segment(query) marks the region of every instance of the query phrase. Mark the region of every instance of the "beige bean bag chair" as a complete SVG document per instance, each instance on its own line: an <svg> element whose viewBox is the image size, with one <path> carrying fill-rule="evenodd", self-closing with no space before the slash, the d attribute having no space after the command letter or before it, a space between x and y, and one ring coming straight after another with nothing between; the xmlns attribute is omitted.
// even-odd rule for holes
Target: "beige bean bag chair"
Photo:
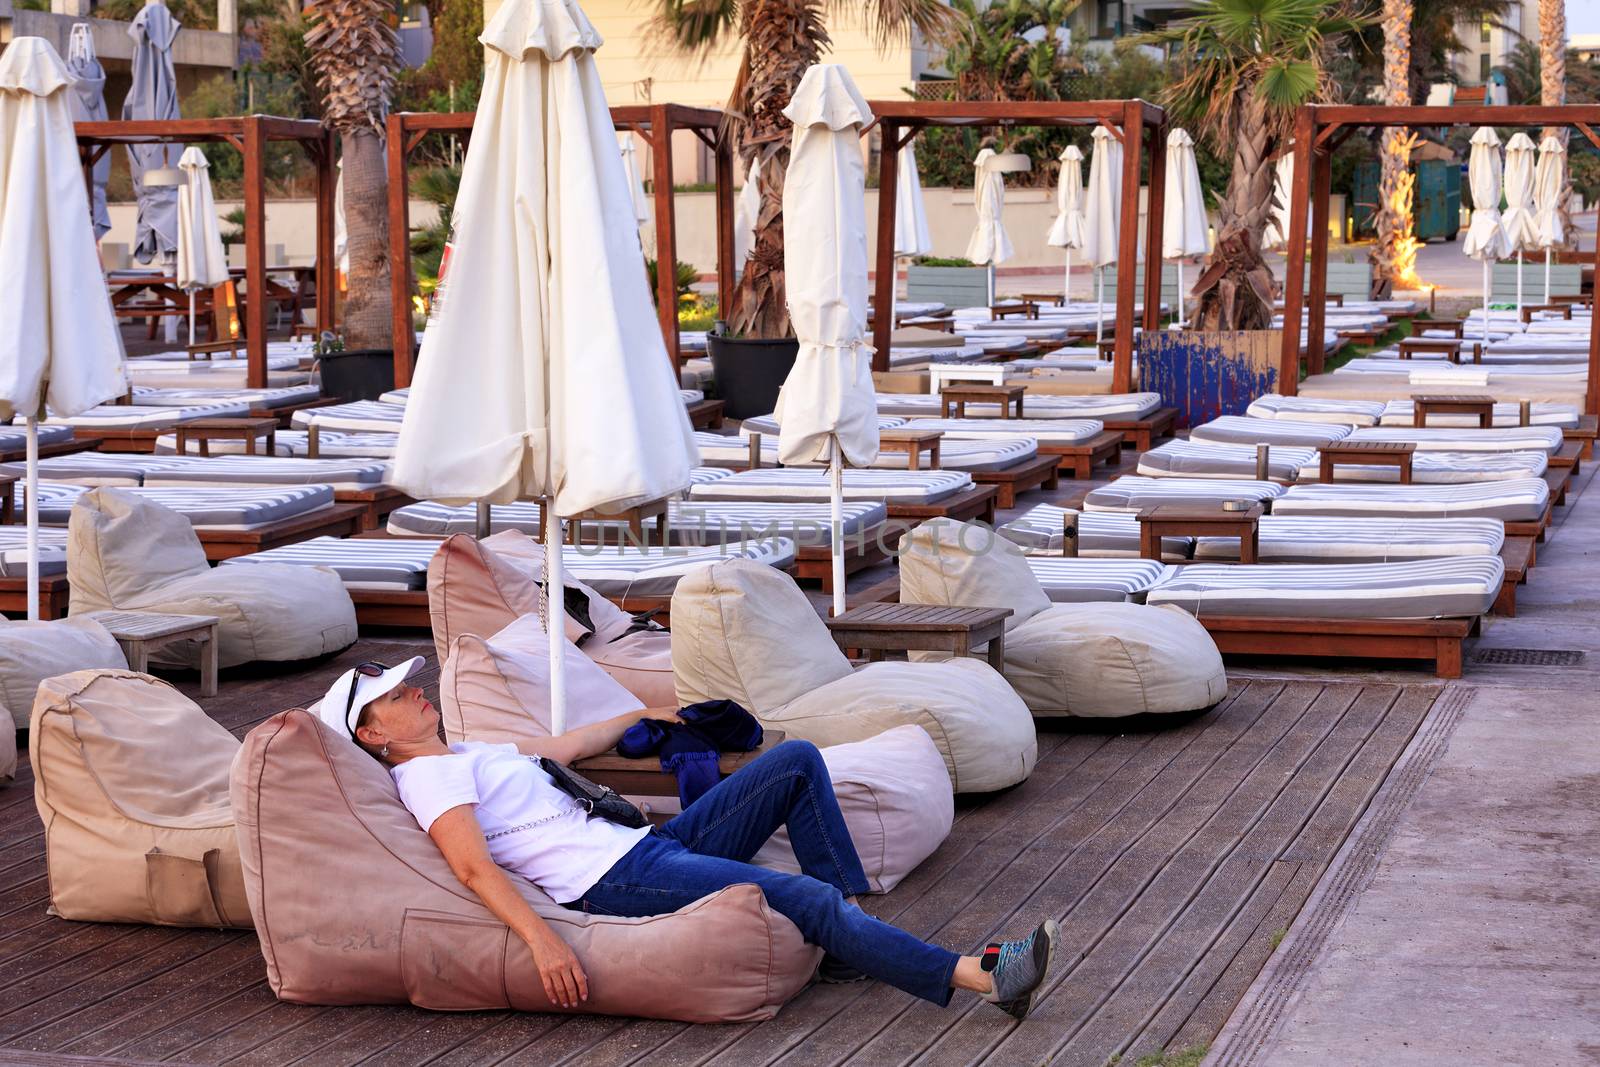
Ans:
<svg viewBox="0 0 1600 1067"><path fill-rule="evenodd" d="M34 705L29 741L37 807L44 827L52 911L65 919L212 927L251 926L228 792L228 770L240 743L168 683L124 670L85 670L43 680Z"/></svg>
<svg viewBox="0 0 1600 1067"><path fill-rule="evenodd" d="M102 668L126 669L127 663L120 647L102 625L90 619L75 618L66 620L33 622L8 622L0 619L0 703L10 709L16 728L27 728L39 683L47 678L79 670Z"/></svg>
<svg viewBox="0 0 1600 1067"><path fill-rule="evenodd" d="M102 488L83 494L73 508L69 522L68 573L71 584L71 613L113 609L217 616L219 620L219 662L222 667L257 661L294 661L343 650L357 639L354 607L339 578L331 571L289 564L211 569L190 521L175 512L116 489ZM195 667L199 662L198 646L170 644L156 654L160 662Z"/></svg>
<svg viewBox="0 0 1600 1067"><path fill-rule="evenodd" d="M485 639L499 632L521 616L538 613L541 588L534 576L542 575L543 546L517 531L495 535L494 543L510 553L509 557L463 534L446 539L430 563L428 575L430 614L440 664L447 664L456 637L471 634ZM566 615L567 637L578 644L584 653L648 707L665 707L675 703L670 638L660 630L628 632L633 623L632 616L582 583L567 577L565 584L588 598L587 610L593 633L570 615Z"/></svg>
<svg viewBox="0 0 1600 1067"><path fill-rule="evenodd" d="M232 771L232 795L249 897L272 990L283 1000L320 1004L407 1003L438 1010L561 1010L547 1002L531 955L452 873L442 855L400 802L390 776L377 762L300 709L276 715L248 734ZM768 1019L811 978L820 955L753 885L732 886L669 915L638 919L597 916L557 906L530 884L516 880L523 895L574 949L588 977L590 994L581 1011L708 1023Z"/></svg>
<svg viewBox="0 0 1600 1067"><path fill-rule="evenodd" d="M978 660L931 663L881 662L853 669L811 604L788 575L756 562L732 559L694 570L680 579L672 600L672 644L678 702L688 704L710 699L732 699L768 724L823 747L867 739L903 723L922 726L940 750L955 792L991 791L1021 782L1030 774L1037 755L1036 735L1025 705L998 674Z"/></svg>
<svg viewBox="0 0 1600 1067"><path fill-rule="evenodd" d="M1021 549L981 526L937 518L914 529L902 539L900 563L901 602L974 607L1011 607L1005 637L1005 676L1035 714L1109 717L1190 711L1213 705L1225 695L1227 684L1222 658L1208 632L1189 613L1126 603L1052 604L1029 568ZM918 659L936 659L940 654L916 653Z"/></svg>

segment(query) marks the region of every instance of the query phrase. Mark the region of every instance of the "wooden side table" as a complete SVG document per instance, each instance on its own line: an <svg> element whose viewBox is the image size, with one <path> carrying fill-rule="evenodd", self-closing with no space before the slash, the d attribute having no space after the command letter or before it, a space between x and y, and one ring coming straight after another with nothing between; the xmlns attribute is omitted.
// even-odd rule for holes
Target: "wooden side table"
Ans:
<svg viewBox="0 0 1600 1067"><path fill-rule="evenodd" d="M998 321L1009 317L1018 316L1032 320L1039 318L1039 309L1037 304L1025 299L1021 301L997 303L990 306L992 319Z"/></svg>
<svg viewBox="0 0 1600 1067"><path fill-rule="evenodd" d="M20 476L14 474L0 473L0 524L8 525L14 523L16 519L15 509L16 493L16 485Z"/></svg>
<svg viewBox="0 0 1600 1067"><path fill-rule="evenodd" d="M218 618L214 616L162 614L158 613L108 610L89 613L83 615L105 627L122 649L131 671L147 673L150 652L177 641L190 640L202 644L201 677L201 696L214 697L218 689Z"/></svg>
<svg viewBox="0 0 1600 1067"><path fill-rule="evenodd" d="M1114 360L1115 346L1116 343L1114 339L1103 339L1096 342L1098 360L1106 362L1110 362Z"/></svg>
<svg viewBox="0 0 1600 1067"><path fill-rule="evenodd" d="M1456 340L1464 339L1465 320L1459 319L1452 319L1440 320L1428 318L1414 318L1412 324L1415 337L1420 338L1425 331L1449 331Z"/></svg>
<svg viewBox="0 0 1600 1067"><path fill-rule="evenodd" d="M1257 503L1245 510L1231 511L1218 506L1179 504L1159 505L1142 510L1137 517L1140 529L1141 558L1160 561L1163 538L1169 536L1192 536L1237 537L1240 541L1240 562L1250 564L1257 563L1259 552L1259 520L1265 509L1264 505Z"/></svg>
<svg viewBox="0 0 1600 1067"><path fill-rule="evenodd" d="M1467 341L1455 338L1431 338L1407 337L1400 341L1398 347L1398 357L1403 360L1407 360L1420 353L1434 353L1443 354L1448 361L1459 364L1463 362L1466 346L1470 344L1470 354L1474 363L1482 363L1482 343L1475 341Z"/></svg>
<svg viewBox="0 0 1600 1067"><path fill-rule="evenodd" d="M952 384L941 387L941 418L965 418L966 403L991 403L1000 405L1002 419L1009 419L1011 415L1011 405L1015 405L1017 419L1023 418L1023 407L1026 385L986 385Z"/></svg>
<svg viewBox="0 0 1600 1067"><path fill-rule="evenodd" d="M961 657L969 655L972 648L988 642L987 660L997 672L1003 668L1005 620L1014 613L1011 608L977 608L873 602L825 621L836 642L843 648L857 648L867 651L869 660L881 660L885 651L927 650L948 652Z"/></svg>
<svg viewBox="0 0 1600 1067"><path fill-rule="evenodd" d="M1413 426L1426 427L1429 414L1460 414L1477 416L1479 428L1486 429L1493 426L1493 412L1495 400L1491 397L1468 395L1418 395L1413 398L1414 411Z"/></svg>
<svg viewBox="0 0 1600 1067"><path fill-rule="evenodd" d="M879 450L884 452L903 453L907 455L907 469L914 471L920 469L921 454L926 451L929 456L929 469L939 469L941 465L941 440L944 432L936 430L918 430L907 427L880 430Z"/></svg>
<svg viewBox="0 0 1600 1067"><path fill-rule="evenodd" d="M1358 441L1334 443L1320 447L1320 481L1331 484L1335 465L1395 466L1399 468L1399 480L1401 484L1411 484L1413 456L1417 445L1413 442Z"/></svg>
<svg viewBox="0 0 1600 1067"><path fill-rule="evenodd" d="M266 456L275 455L275 433L279 425L278 419L270 417L228 418L202 419L180 424L175 428L177 454L186 455L189 441L198 442L200 456L210 457L209 443L216 440L242 440L246 455L257 455L257 439L264 436L266 441Z"/></svg>
<svg viewBox="0 0 1600 1067"><path fill-rule="evenodd" d="M1043 292L1021 293L1020 300L1039 305L1065 306L1067 299L1066 294L1059 294Z"/></svg>
<svg viewBox="0 0 1600 1067"><path fill-rule="evenodd" d="M614 750L577 761L571 766L581 774L598 784L605 785L626 796L678 796L677 777L662 770L656 756L636 758L623 757ZM764 727L762 744L749 752L719 754L718 769L720 777L727 777L786 740L786 731Z"/></svg>

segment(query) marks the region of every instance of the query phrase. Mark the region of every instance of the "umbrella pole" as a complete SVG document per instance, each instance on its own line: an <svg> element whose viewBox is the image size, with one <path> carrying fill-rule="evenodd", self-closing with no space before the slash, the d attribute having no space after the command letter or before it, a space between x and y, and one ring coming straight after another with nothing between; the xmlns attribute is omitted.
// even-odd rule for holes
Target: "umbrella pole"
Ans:
<svg viewBox="0 0 1600 1067"><path fill-rule="evenodd" d="M1184 289L1184 281L1183 260L1181 256L1176 262L1177 290L1177 327L1182 328L1185 324Z"/></svg>
<svg viewBox="0 0 1600 1067"><path fill-rule="evenodd" d="M988 302L991 308L995 303L995 267L992 262L988 265L987 282L987 288Z"/></svg>
<svg viewBox="0 0 1600 1067"><path fill-rule="evenodd" d="M842 531L842 450L836 440L833 445L830 461L830 508L831 574L834 616L842 615L846 609L846 585Z"/></svg>
<svg viewBox="0 0 1600 1067"><path fill-rule="evenodd" d="M552 737L565 733L566 717L564 682L564 611L563 538L560 518L554 511L554 498L546 497L542 503L543 513L549 516L545 538L545 575L544 595L546 602L546 626L548 634L550 655L550 704ZM551 590L563 593L562 597L556 599Z"/></svg>
<svg viewBox="0 0 1600 1067"><path fill-rule="evenodd" d="M1070 304L1071 248L1065 250L1064 282L1063 287L1063 306L1064 308Z"/></svg>
<svg viewBox="0 0 1600 1067"><path fill-rule="evenodd" d="M1517 280L1516 305L1519 318L1523 304L1524 281L1523 276L1523 251L1519 248L1517 255Z"/></svg>
<svg viewBox="0 0 1600 1067"><path fill-rule="evenodd" d="M1482 341L1486 347L1489 340L1489 313L1491 268L1490 261L1485 257L1482 268L1482 286L1483 296L1482 319Z"/></svg>
<svg viewBox="0 0 1600 1067"><path fill-rule="evenodd" d="M1546 249L1544 279L1544 303L1548 304L1551 300L1551 274L1552 252L1551 248L1547 247Z"/></svg>
<svg viewBox="0 0 1600 1067"><path fill-rule="evenodd" d="M1104 305L1103 268L1096 266L1096 287L1097 321L1096 339L1097 344L1103 340L1104 312Z"/></svg>
<svg viewBox="0 0 1600 1067"><path fill-rule="evenodd" d="M30 415L26 420L26 472L25 476L27 560L26 593L28 621L39 621L39 551L38 438L36 417Z"/></svg>
<svg viewBox="0 0 1600 1067"><path fill-rule="evenodd" d="M195 290L191 289L189 295L188 336L188 345L192 348L195 342Z"/></svg>

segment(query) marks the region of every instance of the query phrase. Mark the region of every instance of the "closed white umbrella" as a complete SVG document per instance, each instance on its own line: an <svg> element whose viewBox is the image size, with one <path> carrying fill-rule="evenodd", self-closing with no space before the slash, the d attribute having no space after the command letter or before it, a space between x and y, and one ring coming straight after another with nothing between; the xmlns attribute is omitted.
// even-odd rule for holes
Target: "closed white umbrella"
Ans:
<svg viewBox="0 0 1600 1067"><path fill-rule="evenodd" d="M1085 248L1086 242L1082 164L1083 154L1076 145L1069 145L1057 156L1061 164L1058 180L1056 204L1057 212L1047 236L1047 245L1065 249L1063 304L1070 303L1070 275L1073 250Z"/></svg>
<svg viewBox="0 0 1600 1067"><path fill-rule="evenodd" d="M1183 257L1205 253L1209 250L1208 229L1204 200L1192 138L1183 129L1175 129L1169 134L1166 159L1162 257L1177 259L1178 324L1183 326L1185 288L1183 274Z"/></svg>
<svg viewBox="0 0 1600 1067"><path fill-rule="evenodd" d="M1537 244L1545 253L1544 302L1549 303L1551 299L1550 286L1553 249L1564 244L1564 231L1561 215L1561 200L1566 178L1566 150L1560 139L1554 136L1546 136L1539 145L1535 177L1535 192Z"/></svg>
<svg viewBox="0 0 1600 1067"><path fill-rule="evenodd" d="M1268 251L1287 246L1290 223L1290 198L1293 185L1294 158L1293 145L1290 145L1278 159L1274 168L1273 199L1269 220L1263 235L1263 248Z"/></svg>
<svg viewBox="0 0 1600 1067"><path fill-rule="evenodd" d="M1104 292L1103 267L1117 262L1119 254L1122 167L1123 157L1121 144L1102 126L1097 126L1091 135L1093 141L1085 205L1085 256L1088 263L1096 269L1097 341L1102 340L1104 332ZM1136 269L1131 263L1126 269Z"/></svg>
<svg viewBox="0 0 1600 1067"><path fill-rule="evenodd" d="M745 180L735 204L735 263L740 269L755 247L755 232L759 217L762 200L759 187L760 161L759 157L752 161Z"/></svg>
<svg viewBox="0 0 1600 1067"><path fill-rule="evenodd" d="M894 254L898 257L911 257L930 254L933 250L913 143L908 143L899 150L896 191L895 245Z"/></svg>
<svg viewBox="0 0 1600 1067"><path fill-rule="evenodd" d="M182 27L159 0L150 0L131 21L127 31L134 41L130 87L122 107L122 120L175 120L181 117L172 52L173 44ZM131 173L137 198L137 218L133 254L136 261L170 263L177 247L177 182L171 172L182 149L173 143L134 144L128 147Z"/></svg>
<svg viewBox="0 0 1600 1067"><path fill-rule="evenodd" d="M220 234L206 157L199 148L190 145L180 157L179 168L185 179L179 189L178 212L178 240L176 264L176 286L189 293L189 344L194 344L194 310L196 290L220 285L229 278L225 251Z"/></svg>
<svg viewBox="0 0 1600 1067"><path fill-rule="evenodd" d="M1504 178L1506 207L1501 224L1508 246L1516 252L1517 264L1516 303L1519 316L1523 303L1523 251L1537 247L1538 235L1534 211L1536 146L1526 133L1519 131L1510 138L1506 145Z"/></svg>
<svg viewBox="0 0 1600 1067"><path fill-rule="evenodd" d="M334 252L337 270L347 275L349 271L349 256L348 233L344 201L344 192L345 188L342 158L337 164L338 171L335 188L334 233Z"/></svg>
<svg viewBox="0 0 1600 1067"><path fill-rule="evenodd" d="M72 94L69 98L74 122L106 121L109 117L104 98L105 72L97 58L90 26L86 21L72 24L66 65L74 81ZM91 172L92 190L91 213L96 239L101 238L112 228L105 197L111 165L110 153L104 153L95 163Z"/></svg>
<svg viewBox="0 0 1600 1067"><path fill-rule="evenodd" d="M1482 261L1483 319L1483 341L1488 341L1491 264L1510 251L1499 213L1503 165L1498 134L1490 127L1482 127L1472 136L1468 168L1469 185L1474 205L1463 249L1464 254Z"/></svg>
<svg viewBox="0 0 1600 1067"><path fill-rule="evenodd" d="M634 135L630 132L618 134L618 142L625 174L632 201L633 212L639 227L647 226L651 219L651 205L644 189L641 170L638 164Z"/></svg>
<svg viewBox="0 0 1600 1067"><path fill-rule="evenodd" d="M966 258L975 264L988 265L988 300L992 306L995 298L995 266L1011 258L1014 250L1003 224L1004 190L1003 172L994 163L997 153L985 147L974 158L974 197L978 223L968 243Z"/></svg>
<svg viewBox="0 0 1600 1067"><path fill-rule="evenodd" d="M593 54L602 38L572 0L506 0L486 26L484 83L461 179L450 273L423 344L396 451L393 480L414 498L500 502L539 496L552 519L544 554L546 594L555 618L561 613L561 518L593 509L610 512L677 492L686 486L698 452L653 310L639 250L630 192ZM563 626L551 624L552 730L564 730Z"/></svg>
<svg viewBox="0 0 1600 1067"><path fill-rule="evenodd" d="M20 413L26 421L27 602L29 620L38 619L38 522L39 516L37 422L45 408L68 417L127 393L122 342L101 275L91 218L84 208L86 194L69 101L71 75L51 44L41 37L16 37L0 56L0 263L7 264L6 283L0 290L0 420L9 422Z"/></svg>
<svg viewBox="0 0 1600 1067"><path fill-rule="evenodd" d="M834 614L846 610L842 526L842 467L871 465L878 453L878 423L869 345L865 342L867 275L865 172L859 145L860 130L873 116L844 65L819 64L809 67L783 113L794 127L783 198L785 277L788 304L800 350L780 393L775 413L780 423L779 460L787 465L827 460L830 471L831 537Z"/></svg>

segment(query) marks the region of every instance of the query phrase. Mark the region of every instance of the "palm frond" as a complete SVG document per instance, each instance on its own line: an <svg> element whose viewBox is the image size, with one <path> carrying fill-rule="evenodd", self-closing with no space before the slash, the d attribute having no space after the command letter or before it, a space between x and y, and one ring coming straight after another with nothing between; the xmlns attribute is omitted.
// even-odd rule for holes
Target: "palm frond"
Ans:
<svg viewBox="0 0 1600 1067"><path fill-rule="evenodd" d="M942 45L947 44L959 34L966 22L956 11L941 0L831 0L830 11L855 15L881 51L906 40L913 31L929 42Z"/></svg>
<svg viewBox="0 0 1600 1067"><path fill-rule="evenodd" d="M655 35L683 51L704 53L715 47L736 28L739 20L739 0L664 0L651 25Z"/></svg>

